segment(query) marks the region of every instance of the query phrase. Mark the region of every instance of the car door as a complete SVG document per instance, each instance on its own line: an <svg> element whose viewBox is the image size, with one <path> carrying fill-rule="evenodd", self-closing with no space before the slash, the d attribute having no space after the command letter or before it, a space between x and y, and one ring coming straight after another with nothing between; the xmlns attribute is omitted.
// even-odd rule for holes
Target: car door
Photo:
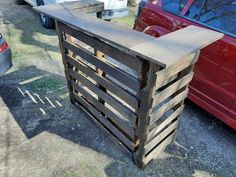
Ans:
<svg viewBox="0 0 236 177"><path fill-rule="evenodd" d="M173 29L169 29L170 31L175 30L191 25L195 25L203 27L210 28L220 31L224 33L227 33L224 38L202 50L199 60L195 67L195 72L193 80L190 85L190 91L195 97L211 106L224 112L227 112L230 107L232 107L233 102L236 89L236 54L235 50L236 46L236 39L230 35L225 30L212 26L216 23L219 27L217 15L221 14L215 14L214 19L215 23L208 24L203 22L203 15L204 11L202 10L204 3L209 2L213 4L220 0L213 1L211 0L201 0L176 1L178 2L172 1L168 2L168 0L163 2L162 7L164 11L176 14L174 18L172 14L163 14L165 19L169 19L163 21L171 21L173 25L172 26ZM234 12L231 17L231 18L235 19ZM221 7L219 3L217 7L218 9ZM211 10L205 6L207 10ZM228 5L225 2L224 5Z"/></svg>
<svg viewBox="0 0 236 177"><path fill-rule="evenodd" d="M193 2L186 14L184 14L186 18L189 18L196 21L206 27L225 33L225 37L221 40L217 42L202 50L200 58L195 68L195 76L191 84L192 87L197 90L199 96L204 96L207 101L212 105L229 108L232 107L235 95L236 89L236 24L236 3L234 4L232 0L227 0L223 1L219 0L197 0Z"/></svg>

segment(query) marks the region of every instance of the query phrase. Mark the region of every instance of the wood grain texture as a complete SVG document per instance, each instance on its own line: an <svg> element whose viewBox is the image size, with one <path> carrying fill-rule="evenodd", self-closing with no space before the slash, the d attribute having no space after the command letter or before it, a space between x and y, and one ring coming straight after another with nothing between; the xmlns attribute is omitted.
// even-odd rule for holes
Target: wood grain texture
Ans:
<svg viewBox="0 0 236 177"><path fill-rule="evenodd" d="M176 96L174 97L166 103L156 110L155 110L150 114L151 120L150 118L150 123L149 123L150 125L154 123L156 121L168 111L179 103L181 102L187 97L188 93L188 89L187 89L183 91Z"/></svg>
<svg viewBox="0 0 236 177"><path fill-rule="evenodd" d="M111 135L115 137L115 138L120 141L116 141L120 144L122 143L127 149L128 150L132 152L132 151L134 147L132 142L128 139L114 126L99 112L89 103L84 99L76 94L74 95L76 100L76 101L84 107L89 113L93 115L96 120L99 121L100 127L102 126L107 130L108 130Z"/></svg>
<svg viewBox="0 0 236 177"><path fill-rule="evenodd" d="M147 141L149 140L157 134L162 130L173 121L173 120L178 118L182 111L184 107L183 105L180 107L173 113L160 124L159 125L155 125L153 129L148 133L147 137Z"/></svg>
<svg viewBox="0 0 236 177"><path fill-rule="evenodd" d="M177 128L178 124L178 120L175 121L169 126L165 129L153 139L147 144L145 146L145 154L147 154L149 152L164 139L172 132Z"/></svg>
<svg viewBox="0 0 236 177"><path fill-rule="evenodd" d="M145 165L153 159L155 158L163 152L167 145L168 145L172 142L175 135L175 133L173 133L162 142L152 151L148 154L146 156L143 161L144 165Z"/></svg>
<svg viewBox="0 0 236 177"><path fill-rule="evenodd" d="M83 97L89 102L92 104L84 104L85 108L87 108L94 116L98 118L100 122L110 130L116 137L120 139L121 142L131 150L135 149L134 148L134 145L130 139L129 139L117 128L107 119L103 116L101 116L101 113L97 110L95 108L96 112L92 110L94 110L92 105L96 104L96 106L101 105L101 108L103 105L99 102L97 101L89 94L84 89L80 88L80 92L84 93L83 94ZM74 94L75 99L79 101L82 105L83 103L82 98L75 93ZM104 108L103 110L105 110Z"/></svg>
<svg viewBox="0 0 236 177"><path fill-rule="evenodd" d="M97 115L101 118L98 118L92 114L100 113L94 108L92 106L91 108L88 102L82 98L79 99L81 100L77 100L75 106L80 109L83 109L88 115L88 119L98 128L105 134L108 139L128 157L130 158L134 157L133 156L132 150L131 152L125 145L120 142L119 138L118 138L111 133L111 131L101 124L99 120L100 119L105 118L101 115Z"/></svg>
<svg viewBox="0 0 236 177"><path fill-rule="evenodd" d="M106 78L102 77L96 73L93 69L89 67L84 63L81 61L79 61L67 55L66 54L66 59L69 63L77 68L84 73L84 74L103 85L104 87L112 93L119 97L119 98L123 100L135 109L137 109L138 105L138 99L129 93L121 87L118 85L117 85L111 81Z"/></svg>
<svg viewBox="0 0 236 177"><path fill-rule="evenodd" d="M63 42L63 46L67 49L75 53L82 58L88 62L92 64L97 68L103 71L107 74L109 75L130 88L131 89L135 91L138 91L139 87L139 84L136 78L123 71L110 63L103 60L103 61L98 58L86 50L80 47L69 43L70 42L64 41Z"/></svg>
<svg viewBox="0 0 236 177"><path fill-rule="evenodd" d="M206 29L195 26L191 26L184 28L174 32L168 34L156 39L140 44L136 45L130 49L139 53L146 58L148 57L150 61L156 62L161 65L162 64L164 64L166 68L167 67L171 66L185 57L191 54L197 50L199 50L216 41L222 38L223 34Z"/></svg>
<svg viewBox="0 0 236 177"><path fill-rule="evenodd" d="M93 92L100 98L110 105L111 106L127 119L131 121L132 122L136 122L136 114L134 113L123 105L110 95L103 91L102 89L95 85L87 79L82 75L77 72L73 71L74 70L69 69L69 73L70 75L92 91Z"/></svg>
<svg viewBox="0 0 236 177"><path fill-rule="evenodd" d="M108 43L105 43L100 40L100 38L96 38L92 36L89 36L75 29L65 25L66 24L60 24L60 27L62 31L85 43L94 48L106 54L106 56L109 56L125 65L138 72L139 74L143 63L134 55L132 55L129 51L125 50L123 50Z"/></svg>
<svg viewBox="0 0 236 177"><path fill-rule="evenodd" d="M193 74L195 73L191 72L179 80L175 82L163 90L163 91L155 93L155 95L153 95L153 106L154 106L160 103L168 98L172 95L177 91L187 85L192 80L193 76Z"/></svg>

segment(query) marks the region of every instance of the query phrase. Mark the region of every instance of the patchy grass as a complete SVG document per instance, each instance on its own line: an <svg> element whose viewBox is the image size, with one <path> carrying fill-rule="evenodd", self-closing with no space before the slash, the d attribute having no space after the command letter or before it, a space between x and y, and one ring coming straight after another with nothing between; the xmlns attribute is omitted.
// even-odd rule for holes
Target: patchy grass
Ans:
<svg viewBox="0 0 236 177"><path fill-rule="evenodd" d="M64 82L61 80L56 79L54 78L48 77L44 77L44 78L31 82L25 86L28 87L30 89L35 91L50 92L57 90L60 88L65 86L65 82Z"/></svg>
<svg viewBox="0 0 236 177"><path fill-rule="evenodd" d="M126 17L113 19L112 21L116 23L118 23L132 29L134 24L135 16L136 12L136 8L134 7L129 7L129 15Z"/></svg>

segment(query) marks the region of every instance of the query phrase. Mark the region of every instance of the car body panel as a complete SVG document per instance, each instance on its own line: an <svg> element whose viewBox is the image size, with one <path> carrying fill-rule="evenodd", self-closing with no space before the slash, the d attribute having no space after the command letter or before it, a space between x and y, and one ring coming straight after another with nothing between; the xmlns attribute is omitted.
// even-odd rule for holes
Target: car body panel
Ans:
<svg viewBox="0 0 236 177"><path fill-rule="evenodd" d="M194 69L195 73L193 80L190 85L190 90L189 99L191 100L230 126L236 129L236 106L234 106L235 102L236 86L236 38L232 36L226 34L223 39L218 41L202 50L199 60ZM190 25L194 25L203 27L208 29L208 26L193 21L170 13L163 10L162 7L152 3L146 3L146 4L135 23L134 28L136 30L144 32L147 28L151 28L153 26L159 26L165 29L170 32L183 28ZM185 11L187 10L183 8ZM159 31L155 32L158 33Z"/></svg>
<svg viewBox="0 0 236 177"><path fill-rule="evenodd" d="M0 32L0 76L10 69L12 66L12 54L11 50L5 40L2 36Z"/></svg>
<svg viewBox="0 0 236 177"><path fill-rule="evenodd" d="M0 75L4 74L5 72L9 70L12 66L12 53L10 48L9 48L5 50L1 53L0 54Z"/></svg>

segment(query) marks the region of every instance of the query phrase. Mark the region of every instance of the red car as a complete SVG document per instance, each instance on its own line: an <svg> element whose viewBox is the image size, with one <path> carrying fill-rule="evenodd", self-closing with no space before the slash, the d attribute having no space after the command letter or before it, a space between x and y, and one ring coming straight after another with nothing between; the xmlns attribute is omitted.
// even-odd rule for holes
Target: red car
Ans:
<svg viewBox="0 0 236 177"><path fill-rule="evenodd" d="M190 25L194 25L212 29L221 32L225 34L224 38L209 46L202 50L199 60L195 67L195 73L194 78L190 85L190 93L188 98L201 107L231 127L236 130L236 0L161 0L157 1L147 2L141 1L139 5L139 9L134 29L148 34L157 37L164 35L168 33Z"/></svg>

